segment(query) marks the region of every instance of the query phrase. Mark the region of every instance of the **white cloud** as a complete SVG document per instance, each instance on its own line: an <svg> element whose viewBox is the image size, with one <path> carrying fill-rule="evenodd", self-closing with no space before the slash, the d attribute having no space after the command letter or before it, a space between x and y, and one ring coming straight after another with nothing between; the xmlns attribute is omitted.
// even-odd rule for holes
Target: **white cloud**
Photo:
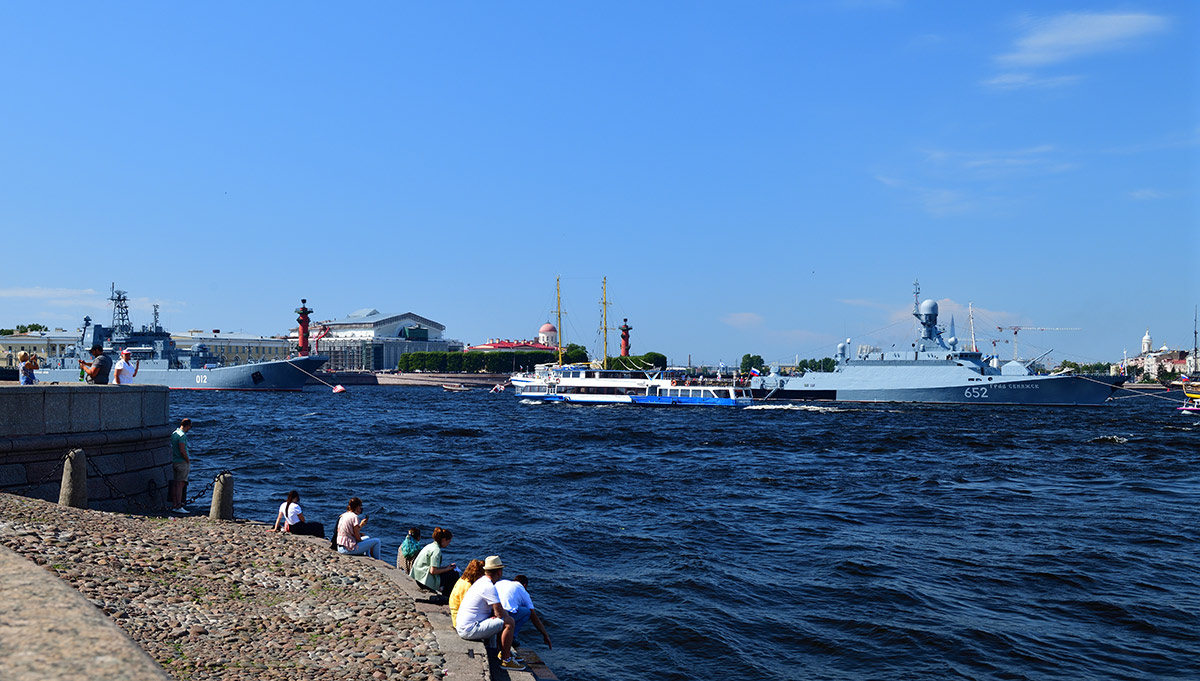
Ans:
<svg viewBox="0 0 1200 681"><path fill-rule="evenodd" d="M750 328L759 327L764 324L764 320L762 316L751 312L740 312L736 313L729 313L720 320L724 323L735 328Z"/></svg>
<svg viewBox="0 0 1200 681"><path fill-rule="evenodd" d="M1049 77L1039 77L1030 73L1005 73L981 82L984 86L1002 90L1014 90L1028 88L1035 88L1048 89L1062 87L1073 84L1081 80L1082 76L1076 75Z"/></svg>
<svg viewBox="0 0 1200 681"><path fill-rule="evenodd" d="M1043 144L1034 147L1012 150L971 151L967 152L940 150L924 150L923 152L930 161L941 164L953 164L955 167L992 177L1002 174L1042 175L1067 171L1076 168L1075 164L1058 160L1051 155L1057 150L1053 145Z"/></svg>
<svg viewBox="0 0 1200 681"><path fill-rule="evenodd" d="M963 193L949 189L943 188L917 186L899 179L877 176L877 180L885 185L905 192L915 197L925 211L934 217L941 217L969 212L973 207L971 200Z"/></svg>
<svg viewBox="0 0 1200 681"><path fill-rule="evenodd" d="M1165 198L1167 198L1167 194L1157 190L1148 188L1144 188L1129 192L1129 198L1136 200L1155 200Z"/></svg>
<svg viewBox="0 0 1200 681"><path fill-rule="evenodd" d="M1045 19L1027 19L1024 23L1029 27L1027 32L1017 40L1011 52L997 56L996 61L1002 64L1031 67L1057 63L1080 57L1124 48L1142 37L1167 30L1169 24L1166 18L1150 14L1134 13L1069 13Z"/></svg>

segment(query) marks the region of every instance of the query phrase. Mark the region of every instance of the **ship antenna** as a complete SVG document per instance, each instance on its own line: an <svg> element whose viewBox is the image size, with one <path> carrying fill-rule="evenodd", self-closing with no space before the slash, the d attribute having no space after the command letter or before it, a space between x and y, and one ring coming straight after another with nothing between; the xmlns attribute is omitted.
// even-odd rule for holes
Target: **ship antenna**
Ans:
<svg viewBox="0 0 1200 681"><path fill-rule="evenodd" d="M969 300L969 320L972 352L978 352L976 341L975 331L973 319L973 309L972 304Z"/></svg>
<svg viewBox="0 0 1200 681"><path fill-rule="evenodd" d="M556 276L556 322L558 331L557 336L558 363L561 367L563 363L562 334L563 336L561 318L562 314L561 309L561 300L560 277Z"/></svg>
<svg viewBox="0 0 1200 681"><path fill-rule="evenodd" d="M920 291L919 284L919 280L914 280L914 315L918 314L919 306L919 297Z"/></svg>
<svg viewBox="0 0 1200 681"><path fill-rule="evenodd" d="M112 327L114 331L120 330L128 333L132 331L127 302L127 292L122 290L115 290L115 282L113 282L110 291L110 299L113 303L113 316Z"/></svg>
<svg viewBox="0 0 1200 681"><path fill-rule="evenodd" d="M159 310L159 304L153 304L153 331L157 333L160 329Z"/></svg>

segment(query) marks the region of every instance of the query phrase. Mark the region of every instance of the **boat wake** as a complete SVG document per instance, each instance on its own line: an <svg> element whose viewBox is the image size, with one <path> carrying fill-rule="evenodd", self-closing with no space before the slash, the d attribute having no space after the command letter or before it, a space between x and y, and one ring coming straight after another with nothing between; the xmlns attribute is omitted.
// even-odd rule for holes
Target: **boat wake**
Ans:
<svg viewBox="0 0 1200 681"><path fill-rule="evenodd" d="M1090 439L1088 443L1103 443L1124 444L1128 442L1128 438L1112 435L1107 435Z"/></svg>
<svg viewBox="0 0 1200 681"><path fill-rule="evenodd" d="M753 405L743 408L746 410L779 410L802 411L830 413L838 413L852 411L844 408L826 406L785 404L786 405L764 404L762 405Z"/></svg>
<svg viewBox="0 0 1200 681"><path fill-rule="evenodd" d="M545 402L541 400L536 400L524 398L518 401L520 404L537 405L545 404Z"/></svg>

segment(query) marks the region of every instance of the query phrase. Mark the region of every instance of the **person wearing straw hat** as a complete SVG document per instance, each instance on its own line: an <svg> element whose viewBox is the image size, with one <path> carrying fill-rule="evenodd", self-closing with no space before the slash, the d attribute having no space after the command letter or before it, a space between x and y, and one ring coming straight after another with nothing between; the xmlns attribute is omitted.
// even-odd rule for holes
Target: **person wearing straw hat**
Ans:
<svg viewBox="0 0 1200 681"><path fill-rule="evenodd" d="M483 569L485 577L476 580L463 598L458 611L456 630L463 640L483 641L499 635L500 649L498 655L502 669L519 670L526 668L524 664L512 655L512 644L515 633L515 621L503 607L494 583L502 579L504 566L500 557L493 554L485 559Z"/></svg>
<svg viewBox="0 0 1200 681"><path fill-rule="evenodd" d="M136 363L131 365L131 351L127 348L120 350L120 358L113 368L113 376L115 384L128 385L132 384L140 368L140 358Z"/></svg>

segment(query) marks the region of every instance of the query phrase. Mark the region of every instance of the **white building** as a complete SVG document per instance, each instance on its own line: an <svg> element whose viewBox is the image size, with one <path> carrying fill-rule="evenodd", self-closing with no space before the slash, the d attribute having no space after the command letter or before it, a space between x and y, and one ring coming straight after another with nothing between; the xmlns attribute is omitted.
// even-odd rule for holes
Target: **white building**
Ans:
<svg viewBox="0 0 1200 681"><path fill-rule="evenodd" d="M211 333L193 329L186 334L172 334L171 338L179 349L192 349L195 345L204 344L209 352L220 357L224 365L237 365L255 362L287 359L291 345L287 338L232 332L222 332L214 329Z"/></svg>
<svg viewBox="0 0 1200 681"><path fill-rule="evenodd" d="M314 354L328 355L330 359L325 368L332 371L374 371L395 369L402 354L413 352L461 352L464 346L460 341L444 339L445 325L411 312L400 314L386 314L372 308L365 308L354 312L342 319L312 323L310 330L310 343ZM291 336L294 347L298 342L298 329L294 329Z"/></svg>
<svg viewBox="0 0 1200 681"><path fill-rule="evenodd" d="M15 367L17 363L16 356L20 351L25 351L43 358L65 355L68 349L73 349L81 336L81 331L67 332L63 329L59 328L52 331L38 332L0 336L0 366L7 368Z"/></svg>

